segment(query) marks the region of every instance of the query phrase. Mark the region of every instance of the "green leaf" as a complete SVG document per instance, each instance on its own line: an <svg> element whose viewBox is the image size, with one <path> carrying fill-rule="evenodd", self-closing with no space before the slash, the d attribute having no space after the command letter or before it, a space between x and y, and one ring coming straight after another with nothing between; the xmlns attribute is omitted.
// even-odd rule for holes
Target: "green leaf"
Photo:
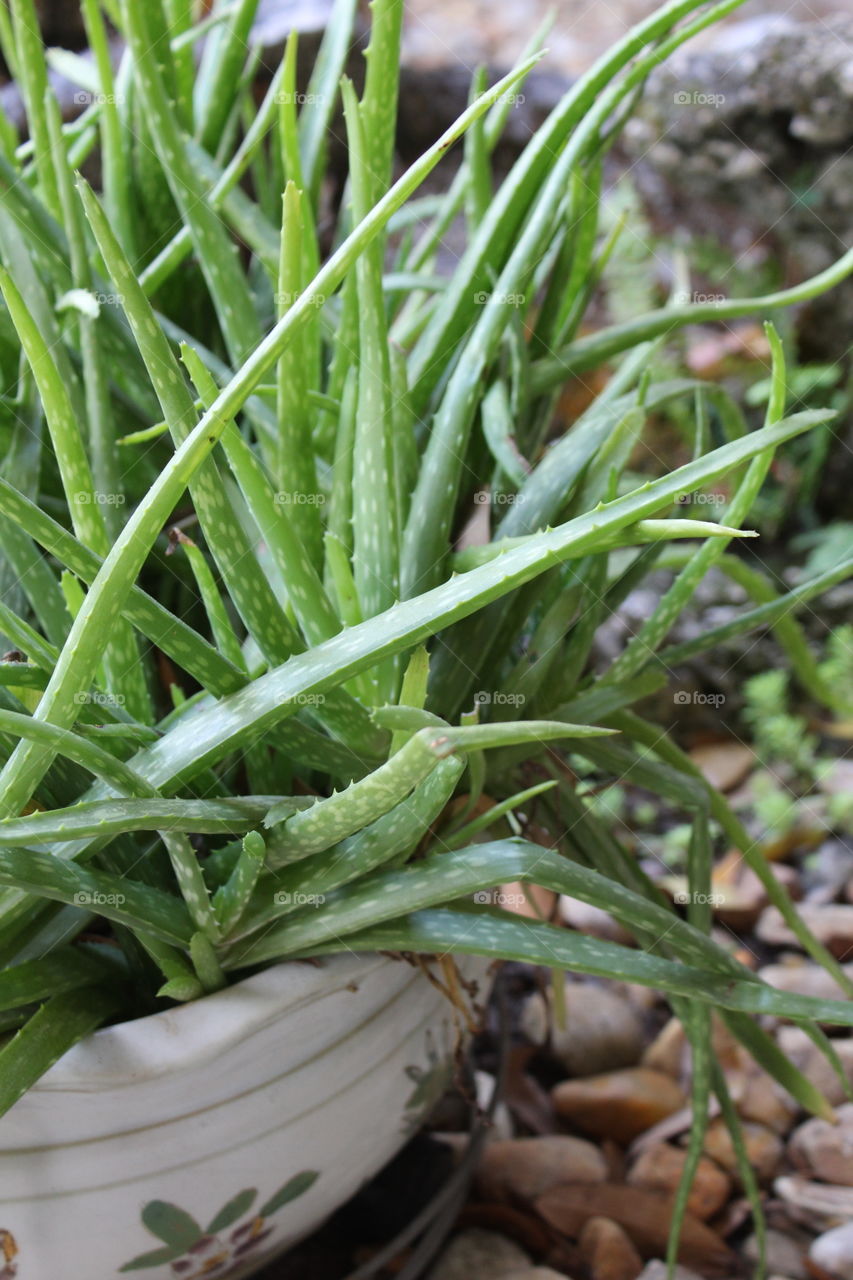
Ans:
<svg viewBox="0 0 853 1280"><path fill-rule="evenodd" d="M100 987L85 987L72 991L53 995L0 1050L0 1115L4 1114L28 1089L76 1043L83 1039L121 1009L124 997L118 990Z"/></svg>
<svg viewBox="0 0 853 1280"><path fill-rule="evenodd" d="M250 1210L258 1194L256 1188L248 1188L237 1194L221 1208L211 1221L207 1229L207 1234L215 1234L226 1229L231 1226Z"/></svg>
<svg viewBox="0 0 853 1280"><path fill-rule="evenodd" d="M170 1247L183 1253L192 1248L203 1236L202 1229L193 1217L183 1209L169 1202L161 1200L152 1200L146 1204L141 1214L142 1220L147 1229Z"/></svg>
<svg viewBox="0 0 853 1280"><path fill-rule="evenodd" d="M270 1217L286 1205L307 1192L320 1176L318 1172L310 1171L303 1171L292 1178L259 1209L259 1216L263 1218Z"/></svg>

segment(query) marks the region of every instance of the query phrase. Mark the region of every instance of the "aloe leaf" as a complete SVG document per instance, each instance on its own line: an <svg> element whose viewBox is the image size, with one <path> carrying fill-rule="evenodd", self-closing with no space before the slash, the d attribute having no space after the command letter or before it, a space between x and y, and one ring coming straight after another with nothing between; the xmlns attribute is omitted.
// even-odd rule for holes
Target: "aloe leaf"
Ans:
<svg viewBox="0 0 853 1280"><path fill-rule="evenodd" d="M206 149L213 151L216 147L228 116L233 106L233 86L239 82L239 72L245 60L252 27L258 7L258 0L239 0L232 13L209 34L196 80L194 109L197 121L196 136Z"/></svg>
<svg viewBox="0 0 853 1280"><path fill-rule="evenodd" d="M737 981L716 971L699 969L644 952L576 934L552 925L491 912L445 909L421 909L391 922L367 927L334 940L320 940L321 933L299 954L311 956L340 951L399 951L430 955L453 953L479 955L492 959L515 960L650 986L672 995L750 1014L774 1013L781 1017L795 1016L843 1026L853 1025L853 1012L847 1002L792 995L751 980ZM259 944L247 954L254 959L263 953L274 954L272 946ZM241 966L247 958L244 952L239 961Z"/></svg>
<svg viewBox="0 0 853 1280"><path fill-rule="evenodd" d="M264 865L266 849L263 839L257 831L252 831L243 839L241 852L229 879L217 892L213 900L213 907L223 936L227 936L234 928L247 908Z"/></svg>
<svg viewBox="0 0 853 1280"><path fill-rule="evenodd" d="M720 323L733 319L788 307L815 297L843 282L853 271L853 248L827 269L799 285L760 297L717 301L712 304L697 304L666 308L589 336L579 338L554 355L542 358L534 366L532 374L532 389L541 394L565 382L567 378L599 366L621 352L633 348L638 344L673 332L689 324Z"/></svg>
<svg viewBox="0 0 853 1280"><path fill-rule="evenodd" d="M358 373L353 462L353 570L362 615L370 618L392 604L398 595L399 561L398 556L399 520L394 473L390 390L391 373L382 284L382 244L378 238L355 264L358 308ZM343 81L343 95L350 154L354 220L363 221L382 180L386 128L377 139L370 138L381 110L372 97L359 105L350 81ZM393 694L394 668L386 664L373 672L379 702ZM369 64L369 81L375 85L376 75L374 57L382 54L385 45L374 47ZM403 10L400 0L382 0L382 15Z"/></svg>
<svg viewBox="0 0 853 1280"><path fill-rule="evenodd" d="M282 916L298 910L305 905L306 893L318 904L322 904L326 894L363 876L381 866L393 866L406 862L450 802L464 767L460 758L450 757L439 762L431 773L407 797L388 812L341 842L312 856L309 863L285 867L262 877L250 907L228 942L251 935Z"/></svg>
<svg viewBox="0 0 853 1280"><path fill-rule="evenodd" d="M85 986L94 987L112 972L102 963L80 948L62 947L44 957L0 970L0 1009L7 1010L41 1002L53 996Z"/></svg>
<svg viewBox="0 0 853 1280"><path fill-rule="evenodd" d="M4 1114L31 1086L75 1044L83 1039L120 1009L122 1001L120 990L103 987L89 987L55 995L42 1006L15 1035L0 1048L0 1115Z"/></svg>
<svg viewBox="0 0 853 1280"><path fill-rule="evenodd" d="M94 872L69 861L63 861L50 854L6 847L0 850L0 884L96 913L131 928L146 930L169 944L187 946L193 931L186 907L173 895L123 877L104 872Z"/></svg>
<svg viewBox="0 0 853 1280"><path fill-rule="evenodd" d="M116 801L83 801L67 808L42 811L20 818L8 819L0 824L0 844L14 846L74 839L85 835L110 836L129 831L162 830L187 831L210 834L227 834L248 829L260 822L269 808L269 801L242 797L225 800L173 800L148 797L142 799L126 798Z"/></svg>

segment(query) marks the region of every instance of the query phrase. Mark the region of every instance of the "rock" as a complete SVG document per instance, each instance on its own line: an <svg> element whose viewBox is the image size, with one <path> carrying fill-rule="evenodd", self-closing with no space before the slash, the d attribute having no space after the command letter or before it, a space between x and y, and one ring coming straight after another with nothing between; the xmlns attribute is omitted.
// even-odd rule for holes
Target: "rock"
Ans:
<svg viewBox="0 0 853 1280"><path fill-rule="evenodd" d="M766 1259L768 1271L783 1275L790 1280L808 1280L808 1273L805 1266L805 1256L808 1245L808 1239L798 1239L776 1229L768 1228L766 1234ZM743 1256L755 1264L759 1259L759 1251L757 1237L753 1234L743 1244Z"/></svg>
<svg viewBox="0 0 853 1280"><path fill-rule="evenodd" d="M630 1170L627 1181L631 1185L659 1190L674 1195L678 1187L686 1160L686 1152L667 1143L661 1143L644 1150ZM730 1177L710 1158L702 1156L699 1163L688 1202L688 1210L701 1220L706 1220L714 1216L723 1206L730 1196L732 1185Z"/></svg>
<svg viewBox="0 0 853 1280"><path fill-rule="evenodd" d="M845 1186L834 1186L810 1180L797 1175L777 1177L773 1185L775 1193L784 1203L788 1215L812 1230L822 1231L841 1222L853 1219L853 1189Z"/></svg>
<svg viewBox="0 0 853 1280"><path fill-rule="evenodd" d="M619 1224L642 1255L658 1256L666 1251L672 1219L673 1198L662 1193L615 1183L560 1186L538 1198L535 1205L537 1211L550 1225L571 1238L577 1238L591 1217L608 1218ZM687 1212L684 1216L679 1249L679 1260L688 1266L699 1265L710 1270L732 1265L732 1254L719 1235Z"/></svg>
<svg viewBox="0 0 853 1280"><path fill-rule="evenodd" d="M429 1280L469 1280L475 1276L488 1280L506 1277L514 1273L529 1272L533 1265L531 1260L518 1245L498 1233L470 1227L460 1232L453 1238L429 1273Z"/></svg>
<svg viewBox="0 0 853 1280"><path fill-rule="evenodd" d="M668 1271L666 1262L656 1259L647 1263L638 1280L668 1280ZM697 1273L682 1266L677 1265L672 1274L672 1280L704 1280Z"/></svg>
<svg viewBox="0 0 853 1280"><path fill-rule="evenodd" d="M748 746L733 739L729 741L700 744L690 751L691 760L701 771L705 779L719 791L725 792L731 790L746 777L757 762L754 753Z"/></svg>
<svg viewBox="0 0 853 1280"><path fill-rule="evenodd" d="M555 1186L570 1182L603 1182L609 1176L607 1163L599 1148L581 1138L565 1135L548 1135L490 1143L484 1151L476 1175L477 1189L485 1200L506 1201L516 1198L529 1201Z"/></svg>
<svg viewBox="0 0 853 1280"><path fill-rule="evenodd" d="M846 1095L841 1082L831 1064L802 1028L785 1024L778 1029L776 1036L780 1048L795 1066L801 1070L824 1095L831 1104L836 1106L845 1101ZM833 1039L832 1043L845 1071L848 1080L853 1087L853 1036Z"/></svg>
<svg viewBox="0 0 853 1280"><path fill-rule="evenodd" d="M853 1220L828 1231L814 1240L809 1251L809 1257L812 1262L840 1280L853 1280Z"/></svg>
<svg viewBox="0 0 853 1280"><path fill-rule="evenodd" d="M836 904L802 903L798 909L803 921L834 956L843 959L853 954L853 904ZM756 934L762 941L774 946L799 946L798 941L783 919L777 908L769 906L762 914L756 927Z"/></svg>
<svg viewBox="0 0 853 1280"><path fill-rule="evenodd" d="M548 1002L541 991L533 991L525 999L520 1011L518 1021L518 1029L529 1043L536 1046L543 1046L548 1040L550 1035L551 1015Z"/></svg>
<svg viewBox="0 0 853 1280"><path fill-rule="evenodd" d="M641 1016L626 997L602 985L568 980L565 984L566 1026L563 1031L552 1022L551 1050L572 1076L585 1077L633 1065L638 1062L643 1051L645 1038Z"/></svg>
<svg viewBox="0 0 853 1280"><path fill-rule="evenodd" d="M777 989L815 997L821 999L847 999L847 995L830 974L818 964L795 957L785 962L765 966L758 971L758 976ZM853 982L853 963L842 966L846 975Z"/></svg>
<svg viewBox="0 0 853 1280"><path fill-rule="evenodd" d="M555 1108L560 1115L590 1133L626 1144L656 1123L680 1109L685 1103L685 1094L670 1077L645 1067L637 1067L582 1079L566 1081L556 1086L552 1092Z"/></svg>
<svg viewBox="0 0 853 1280"><path fill-rule="evenodd" d="M642 1260L631 1240L622 1227L611 1219L593 1216L584 1226L579 1237L579 1246L582 1258L590 1272L591 1280L636 1280L642 1270Z"/></svg>
<svg viewBox="0 0 853 1280"><path fill-rule="evenodd" d="M741 1050L743 1064L741 1068L728 1074L727 1078L732 1098L742 1119L760 1124L783 1136L789 1132L797 1117L798 1107L793 1098L767 1073L750 1060L745 1050Z"/></svg>
<svg viewBox="0 0 853 1280"><path fill-rule="evenodd" d="M565 1273L559 1273L547 1267L535 1267L518 1271L514 1271L501 1276L501 1280L567 1280Z"/></svg>
<svg viewBox="0 0 853 1280"><path fill-rule="evenodd" d="M750 1162L760 1181L767 1181L775 1175L781 1163L784 1148L780 1138L764 1125L746 1121L742 1125L744 1140ZM717 1117L709 1123L704 1145L704 1151L738 1181L737 1160L729 1132L722 1117Z"/></svg>
<svg viewBox="0 0 853 1280"><path fill-rule="evenodd" d="M604 940L630 946L635 945L633 936L607 912L602 909L566 895L561 895L559 903L560 916L566 924L584 934Z"/></svg>
<svg viewBox="0 0 853 1280"><path fill-rule="evenodd" d="M793 1134L788 1145L788 1152L793 1162L805 1176L838 1185L853 1186L853 1104L849 1103L838 1108L836 1125L816 1116L802 1124Z"/></svg>
<svg viewBox="0 0 853 1280"><path fill-rule="evenodd" d="M767 891L753 870L745 866L741 859L735 878L723 881L713 880L713 890L718 899L714 908L716 920L732 929L742 933L752 928L768 905ZM771 868L774 877L788 892L793 899L800 898L799 877L796 869L784 863L772 863Z"/></svg>
<svg viewBox="0 0 853 1280"><path fill-rule="evenodd" d="M493 1140L509 1140L513 1138L514 1132L512 1118L507 1105L499 1100L492 1115L492 1123L489 1136ZM485 1071L475 1071L475 1087L478 1106L483 1111L487 1111L490 1105L495 1086L495 1078Z"/></svg>
<svg viewBox="0 0 853 1280"><path fill-rule="evenodd" d="M689 1053L687 1040L682 1023L678 1018L672 1017L664 1026L652 1043L645 1051L641 1060L642 1065L665 1073L677 1080L685 1079L689 1071Z"/></svg>

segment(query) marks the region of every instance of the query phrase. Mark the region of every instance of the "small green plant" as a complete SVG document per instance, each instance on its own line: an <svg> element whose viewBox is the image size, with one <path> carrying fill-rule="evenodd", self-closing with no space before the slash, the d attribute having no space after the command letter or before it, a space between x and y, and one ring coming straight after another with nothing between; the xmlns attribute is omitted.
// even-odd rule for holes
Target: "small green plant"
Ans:
<svg viewBox="0 0 853 1280"><path fill-rule="evenodd" d="M350 169L342 208L328 207L324 155L357 4L339 0L306 93L297 89L295 39L258 110L254 110L243 35L253 0L218 7L197 68L191 0L109 1L128 53L114 74L98 0L83 4L94 62L63 62L95 96L79 121L61 123L31 0L14 0L0 37L28 107L29 140L0 127L0 358L6 450L0 482L4 590L0 621L10 647L0 666L0 1016L0 1110L7 1108L74 1042L105 1022L203 996L263 965L350 949L510 957L647 984L668 994L693 1043L695 1123L675 1220L673 1252L714 1089L728 1121L757 1214L759 1200L709 1034L712 1008L806 1108L825 1114L827 1103L749 1015L799 1019L824 1046L819 1024L853 1025L851 1005L772 990L710 938L710 817L740 850L805 948L850 992L847 975L807 929L740 821L663 731L633 710L679 659L739 630L772 625L802 681L819 683L793 611L853 570L848 559L782 595L732 553L779 446L829 421L830 410L788 414L783 347L770 327L774 374L764 425L751 432L724 390L686 378L650 379L649 364L666 337L688 324L767 312L815 296L853 272L853 250L813 281L761 298L670 304L590 333L581 328L609 249L598 223L601 162L648 74L679 45L738 4L674 0L636 28L566 94L497 188L489 160L537 51L492 87L398 181L391 183L402 0L375 0L364 93L340 82ZM674 912L612 830L612 816L584 803L559 744L604 773L665 797L690 823L687 919ZM513 880L533 881L609 910L640 946L626 949L480 905L474 895ZM713 564L746 582L756 607L686 646L666 646L671 625ZM673 586L613 663L596 674L590 659L597 629L664 554L676 556ZM681 400L695 413L694 459L646 484L622 474L652 415ZM602 393L559 439L546 446L561 385L607 361L614 371ZM491 839L507 814L538 816L560 835L549 849L522 838ZM457 214L467 221L467 247L449 280L437 277L437 248ZM685 515L684 500L725 479L732 497L715 523ZM423 181L457 142L465 149L446 196L417 196ZM104 178L99 195L74 173L98 146ZM722 425L712 448L707 403Z"/></svg>

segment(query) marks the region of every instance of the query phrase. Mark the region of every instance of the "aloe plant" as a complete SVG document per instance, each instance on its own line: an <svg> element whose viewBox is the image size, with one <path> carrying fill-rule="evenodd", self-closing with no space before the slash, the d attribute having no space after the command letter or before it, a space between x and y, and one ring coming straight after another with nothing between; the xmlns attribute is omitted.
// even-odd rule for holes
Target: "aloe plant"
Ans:
<svg viewBox="0 0 853 1280"><path fill-rule="evenodd" d="M853 270L853 250L819 277L784 293L707 308L678 305L581 337L581 321L613 243L597 233L601 161L647 76L673 49L738 4L674 0L636 28L571 88L497 187L490 157L539 48L472 104L425 155L394 181L392 166L402 0L375 0L364 94L341 78L356 4L338 0L307 95L296 93L296 38L257 113L244 43L255 5L226 6L195 27L191 3L109 3L128 50L114 73L97 0L83 6L95 62L63 57L63 69L96 95L80 121L61 123L31 0L13 0L3 53L19 75L31 125L28 141L0 129L0 360L3 368L2 627L12 649L0 666L0 1050L0 1109L6 1109L75 1041L103 1023L205 995L260 964L357 948L512 957L645 983L667 993L693 1044L697 1115L725 1083L711 1071L709 1010L716 1007L761 1063L813 1112L827 1104L748 1015L771 1013L801 1022L833 1058L819 1024L852 1025L850 1006L772 991L711 938L706 902L712 816L756 872L802 944L850 992L849 979L802 922L747 831L665 732L634 709L680 658L753 626L774 625L806 690L822 695L794 610L853 569L849 563L782 596L731 552L777 450L833 415L788 411L784 353L772 327L773 383L765 423L752 431L721 388L647 376L654 345L693 321L769 312L835 285ZM682 920L576 790L566 751L672 799L691 819L690 908ZM635 935L637 952L517 918L471 899L502 880L532 881L607 908ZM592 673L595 631L668 549L677 576L654 614L607 671ZM637 487L625 468L652 415L681 400L697 407L693 461ZM757 605L701 640L666 648L670 628L712 563L741 579ZM558 439L545 444L560 383L607 360L613 369L606 387ZM350 168L341 208L329 209L324 146L340 84ZM734 495L718 524L686 519L678 500L726 476ZM464 212L468 245L449 281L435 274L443 231ZM463 137L465 151L445 197L417 195L423 181ZM550 849L510 834L535 806L564 834ZM104 189L97 194L75 171L99 147ZM707 412L714 410L723 442L708 448ZM477 513L475 546L457 541Z"/></svg>

